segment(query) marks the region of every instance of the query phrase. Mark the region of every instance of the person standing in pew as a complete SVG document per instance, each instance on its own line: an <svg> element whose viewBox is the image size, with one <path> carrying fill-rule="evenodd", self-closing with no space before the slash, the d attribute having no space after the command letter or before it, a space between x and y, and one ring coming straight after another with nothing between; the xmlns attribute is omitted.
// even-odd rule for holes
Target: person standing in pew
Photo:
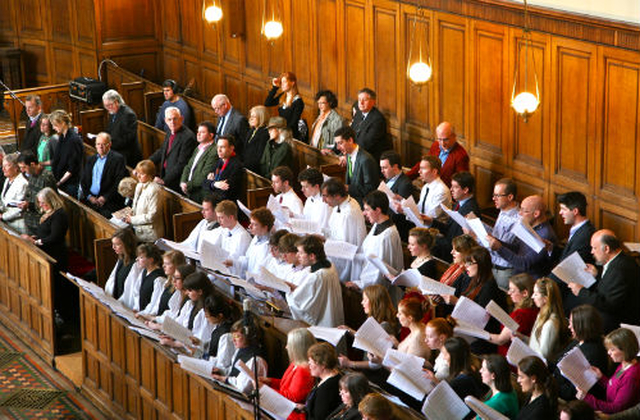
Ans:
<svg viewBox="0 0 640 420"><path fill-rule="evenodd" d="M302 214L304 219L313 221L318 223L318 233L323 232L328 223L329 217L331 213L331 208L322 199L321 187L324 181L322 172L315 168L307 168L299 173L298 178L302 191L306 198Z"/></svg>
<svg viewBox="0 0 640 420"><path fill-rule="evenodd" d="M279 202L282 207L288 209L290 217L300 217L303 212L303 205L302 201L294 190L292 186L294 175L291 169L286 166L279 166L272 171L271 178L271 184L273 189L276 194L275 199Z"/></svg>
<svg viewBox="0 0 640 420"><path fill-rule="evenodd" d="M30 151L26 151L21 153L18 159L18 165L24 177L27 179L28 183L23 201L17 205L23 212L27 233L31 235L35 234L41 216L37 209L37 201L36 196L42 189L48 187L54 190L56 189L56 182L52 173L39 164L38 160L34 153Z"/></svg>
<svg viewBox="0 0 640 420"><path fill-rule="evenodd" d="M292 147L292 143L293 139L291 135L291 131L287 127L285 118L280 117L272 117L269 121L267 128L269 135L269 139L264 149L260 162L260 175L269 178L274 168L281 166L286 166L291 167L293 162Z"/></svg>
<svg viewBox="0 0 640 420"><path fill-rule="evenodd" d="M395 195L397 200L407 199L411 196L417 197L416 191L410 179L403 172L401 164L401 158L399 154L393 150L388 150L383 152L380 158L380 167L384 182ZM403 215L393 212L391 217L399 232L401 238L405 243L408 239L408 232L414 226Z"/></svg>
<svg viewBox="0 0 640 420"><path fill-rule="evenodd" d="M102 97L104 108L109 112L109 122L105 131L111 135L113 144L113 149L122 155L125 159L126 165L133 167L142 159L142 155L137 132L137 116L133 110L125 104L124 100L118 92L112 89L104 93Z"/></svg>
<svg viewBox="0 0 640 420"><path fill-rule="evenodd" d="M335 132L335 143L338 150L345 156L346 166L346 174L345 183L348 187L349 194L362 206L362 201L367 194L377 188L379 184L379 176L380 170L379 166L371 155L366 151L364 147L361 147L355 142L356 134L351 127L346 126L339 129Z"/></svg>
<svg viewBox="0 0 640 420"><path fill-rule="evenodd" d="M190 159L187 164L183 169L180 181L180 190L192 200L198 202L202 201L206 193L203 186L207 176L214 168L218 159L217 149L214 145L214 139L215 129L213 124L207 120L198 125L196 136L198 144L197 148L193 152Z"/></svg>
<svg viewBox="0 0 640 420"><path fill-rule="evenodd" d="M78 190L80 179L80 174L83 156L83 143L74 126L72 126L70 114L63 110L55 110L50 115L51 121L55 130L60 136L57 150L52 161L52 172L57 181L57 187L75 199L78 194Z"/></svg>
<svg viewBox="0 0 640 420"><path fill-rule="evenodd" d="M124 207L124 198L117 191L118 185L121 180L128 175L125 165L124 157L117 152L111 150L111 136L105 132L100 132L95 139L95 144L97 153L88 159L81 178L81 197L83 202L107 218L111 218L112 213Z"/></svg>
<svg viewBox="0 0 640 420"><path fill-rule="evenodd" d="M176 82L171 79L167 79L162 83L162 88L165 101L159 109L155 124L155 128L166 132L170 131L165 121L165 112L168 107L177 107L180 111L184 119L184 123L188 128L193 128L192 121L192 116L190 107L180 94L181 90Z"/></svg>
<svg viewBox="0 0 640 420"><path fill-rule="evenodd" d="M24 136L20 145L20 152L24 152L28 150L34 153L37 153L38 142L42 133L40 127L40 123L43 115L42 110L42 102L40 96L36 95L30 95L25 98L25 111L28 117L28 121L26 123Z"/></svg>
<svg viewBox="0 0 640 420"><path fill-rule="evenodd" d="M251 237L244 227L239 223L237 218L238 212L238 208L236 204L229 200L225 200L218 203L215 208L216 217L220 225L221 231L216 237L219 245L229 254L229 258L234 260L245 254L248 247L251 241Z"/></svg>
<svg viewBox="0 0 640 420"><path fill-rule="evenodd" d="M190 129L183 125L183 118L178 108L174 107L168 107L165 112L165 121L169 129L165 136L165 139L161 147L154 152L149 158L159 169L158 173L154 179L155 182L177 192L181 193L180 182L183 171L187 164L197 145L196 137Z"/></svg>
<svg viewBox="0 0 640 420"><path fill-rule="evenodd" d="M245 165L246 169L256 173L260 173L260 162L269 138L269 132L267 128L267 124L269 120L269 114L267 108L262 105L258 105L251 108L249 112L249 121L250 129L244 139L237 139L243 142L242 148L243 152L242 158Z"/></svg>
<svg viewBox="0 0 640 420"><path fill-rule="evenodd" d="M246 117L233 107L228 97L223 94L217 94L212 98L211 103L212 108L218 117L218 122L215 133L216 141L222 136L231 136L239 142L236 145L236 152L241 160L243 160L243 147L242 140L246 138L249 131L249 124Z"/></svg>
<svg viewBox="0 0 640 420"><path fill-rule="evenodd" d="M24 199L26 192L28 182L22 174L18 165L18 152L5 156L2 165L2 171L5 177L0 194L0 219L8 225L13 230L20 234L26 233L26 226L23 212L19 205Z"/></svg>
<svg viewBox="0 0 640 420"><path fill-rule="evenodd" d="M203 190L213 194L217 201L228 200L234 201L240 198L242 192L243 182L245 171L242 163L235 153L235 139L230 135L219 136L217 143L217 148L218 160L215 166L202 183Z"/></svg>
<svg viewBox="0 0 640 420"><path fill-rule="evenodd" d="M152 161L148 160L143 160L137 164L135 170L138 180L133 201L131 215L127 215L123 219L124 222L132 225L139 240L145 242L152 242L164 235L164 224L162 214L162 206L159 202L160 198L160 186L152 180L155 174L155 167Z"/></svg>

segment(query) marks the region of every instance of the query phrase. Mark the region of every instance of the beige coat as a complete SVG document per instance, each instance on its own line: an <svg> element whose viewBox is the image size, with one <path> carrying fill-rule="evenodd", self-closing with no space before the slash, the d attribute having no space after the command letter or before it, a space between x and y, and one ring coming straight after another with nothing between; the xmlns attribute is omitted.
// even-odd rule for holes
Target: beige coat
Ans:
<svg viewBox="0 0 640 420"><path fill-rule="evenodd" d="M161 187L154 182L149 182L145 183L138 183L136 188L132 206L132 210L131 223L139 240L146 242L152 242L164 236L164 224L162 214L162 206L160 202L159 204Z"/></svg>

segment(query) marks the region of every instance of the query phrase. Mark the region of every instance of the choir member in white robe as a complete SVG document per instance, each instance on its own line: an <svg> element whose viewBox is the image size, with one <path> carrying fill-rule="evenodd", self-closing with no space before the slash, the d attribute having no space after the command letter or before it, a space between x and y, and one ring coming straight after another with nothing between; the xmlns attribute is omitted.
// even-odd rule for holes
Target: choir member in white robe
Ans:
<svg viewBox="0 0 640 420"><path fill-rule="evenodd" d="M189 299L184 288L184 279L194 272L195 272L195 266L187 264L177 266L172 278L175 291L168 303L168 309L153 319L153 324L147 324L155 329L159 329L159 327L164 321L164 319L168 317L175 321L179 318L183 308Z"/></svg>
<svg viewBox="0 0 640 420"><path fill-rule="evenodd" d="M220 232L215 230L218 226L215 210L215 200L213 196L209 195L204 198L202 204L202 212L203 220L200 221L185 240L181 242L181 244L190 248L199 253L201 249L201 243L206 238L211 242L215 243L216 241L212 236L213 232L218 233Z"/></svg>
<svg viewBox="0 0 640 420"><path fill-rule="evenodd" d="M234 260L240 256L245 254L251 241L251 237L247 231L238 223L237 216L238 208L236 204L229 200L223 200L216 205L215 211L221 230L217 238L217 244L228 253L229 259Z"/></svg>
<svg viewBox="0 0 640 420"><path fill-rule="evenodd" d="M273 226L275 219L272 213L265 207L261 207L252 211L250 218L249 230L254 235L245 254L240 256L234 260L229 259L224 262L226 266L232 267L232 272L241 278L245 278L247 272L254 273L258 273L260 269L265 263L270 253L269 246L269 234Z"/></svg>
<svg viewBox="0 0 640 420"><path fill-rule="evenodd" d="M136 262L136 247L137 239L132 229L124 228L115 232L111 239L113 249L118 258L116 263L108 278L104 287L105 293L119 300L124 291L125 284L132 281L139 276L142 269Z"/></svg>
<svg viewBox="0 0 640 420"><path fill-rule="evenodd" d="M277 194L275 198L279 204L289 210L289 217L300 217L303 212L303 202L293 189L292 185L294 180L294 176L292 171L289 167L281 166L273 169L271 177L273 191Z"/></svg>
<svg viewBox="0 0 640 420"><path fill-rule="evenodd" d="M363 242L360 252L365 258L355 260L352 272L352 280L358 288L364 289L368 285L381 284L388 288L393 300L398 301L402 295L400 289L391 285L389 281L372 262L366 259L368 255L375 255L384 263L395 269L398 273L403 270L403 251L401 239L398 231L388 214L389 208L389 200L385 193L376 190L369 193L364 199L364 214L372 225L371 230Z"/></svg>
<svg viewBox="0 0 640 420"><path fill-rule="evenodd" d="M131 309L135 311L139 311L145 308L149 302L155 288L158 278L163 284L166 279L161 268L162 261L161 252L158 247L152 244L142 244L137 247L137 254L136 263L138 266L140 274L135 277L129 276L125 282L123 293L118 300ZM146 306L140 309L141 298L143 294L143 304Z"/></svg>
<svg viewBox="0 0 640 420"><path fill-rule="evenodd" d="M311 325L327 327L336 327L344 323L344 315L341 285L336 271L330 261L325 257L324 244L320 237L313 235L307 235L297 243L299 261L304 266L309 267L310 271L299 286L291 284L292 290L286 297L294 319L304 321Z"/></svg>
<svg viewBox="0 0 640 420"><path fill-rule="evenodd" d="M366 229L364 217L360 206L356 200L350 197L347 193L346 187L343 182L335 178L331 178L324 183L322 187L322 193L324 201L332 208L331 213L325 233L326 238L339 241L347 242L360 247L366 235ZM337 270L340 280L345 282L351 280L352 261L344 259L333 258L331 260Z"/></svg>
<svg viewBox="0 0 640 420"><path fill-rule="evenodd" d="M318 226L318 231L313 233L322 233L326 227L331 213L331 208L327 205L322 198L321 187L324 181L322 172L315 168L307 168L301 172L298 176L302 191L306 198L303 210L303 215L304 219L314 221Z"/></svg>
<svg viewBox="0 0 640 420"><path fill-rule="evenodd" d="M280 266L278 277L297 286L300 285L303 280L309 272L309 268L305 266L299 261L297 243L302 238L296 234L288 233L280 239L278 246L279 255L284 264Z"/></svg>

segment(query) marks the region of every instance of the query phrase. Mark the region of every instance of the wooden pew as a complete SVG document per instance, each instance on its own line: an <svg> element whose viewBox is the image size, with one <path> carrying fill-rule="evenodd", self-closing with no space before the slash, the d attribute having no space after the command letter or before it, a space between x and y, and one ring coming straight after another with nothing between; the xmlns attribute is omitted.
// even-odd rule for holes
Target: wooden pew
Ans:
<svg viewBox="0 0 640 420"><path fill-rule="evenodd" d="M0 321L48 363L53 365L55 350L55 325L53 283L55 261L36 246L9 232L7 227L3 222L0 231Z"/></svg>
<svg viewBox="0 0 640 420"><path fill-rule="evenodd" d="M295 175L296 175L308 166L315 167L330 176L340 176L344 179L344 168L340 167L338 163L339 161L338 157L330 155L326 156L321 153L320 150L298 140L293 140L292 144L293 162L293 169Z"/></svg>

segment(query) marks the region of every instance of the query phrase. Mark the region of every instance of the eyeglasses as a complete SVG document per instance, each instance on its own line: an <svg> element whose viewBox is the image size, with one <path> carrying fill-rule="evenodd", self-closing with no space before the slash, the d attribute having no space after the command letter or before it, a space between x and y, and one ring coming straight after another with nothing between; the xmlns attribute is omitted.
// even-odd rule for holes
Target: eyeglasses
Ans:
<svg viewBox="0 0 640 420"><path fill-rule="evenodd" d="M465 262L465 266L467 267L471 267L471 266L479 264L476 262Z"/></svg>

